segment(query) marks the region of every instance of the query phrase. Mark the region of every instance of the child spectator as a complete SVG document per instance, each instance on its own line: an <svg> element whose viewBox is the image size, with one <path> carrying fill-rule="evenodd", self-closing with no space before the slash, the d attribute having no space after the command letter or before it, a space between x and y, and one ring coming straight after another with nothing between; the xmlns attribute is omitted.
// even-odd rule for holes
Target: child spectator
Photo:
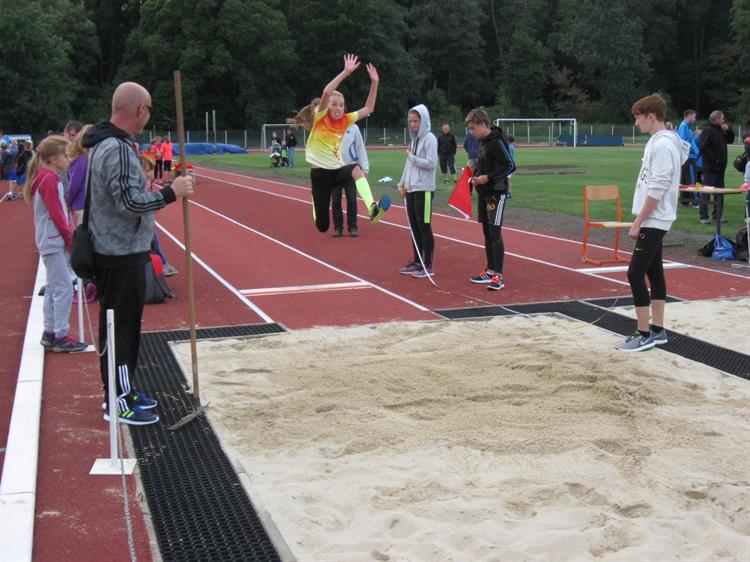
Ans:
<svg viewBox="0 0 750 562"><path fill-rule="evenodd" d="M342 191L345 195L347 204L347 224L349 235L353 237L358 237L357 216L357 195L355 183L352 181L332 189L332 212L334 227L334 237L342 236L343 230ZM345 164L358 164L367 178L369 171L369 161L360 129L356 124L352 124L345 132L341 147L342 158Z"/></svg>
<svg viewBox="0 0 750 562"><path fill-rule="evenodd" d="M282 140L281 143L280 155L281 157L281 166L284 167L288 167L289 163L288 156L288 148L285 140Z"/></svg>
<svg viewBox="0 0 750 562"><path fill-rule="evenodd" d="M69 338L69 319L73 296L73 291L66 253L71 248L73 229L68 219L63 188L59 175L64 173L68 167L68 142L64 137L53 135L46 138L39 146L36 154L29 165L28 180L24 188L24 198L28 201L33 200L36 245L45 265L47 281L44 297L43 312L44 330L40 341L41 345L56 352L79 352L86 349L87 345Z"/></svg>
<svg viewBox="0 0 750 562"><path fill-rule="evenodd" d="M473 176L469 184L477 191L478 201L478 220L483 226L484 241L487 264L485 270L478 275L470 278L471 283L487 284L489 290L501 290L505 286L503 274L504 254L504 244L501 231L505 204L508 190L508 177L515 169L506 141L500 128L490 125L489 116L483 108L475 108L468 113L465 122L472 137L481 141Z"/></svg>
<svg viewBox="0 0 750 562"><path fill-rule="evenodd" d="M402 176L397 185L405 200L412 237L413 261L400 269L400 273L417 278L433 277L434 237L431 226L432 202L435 190L436 161L438 157L438 142L431 130L431 123L428 109L421 104L412 108L408 113L408 125L411 141L406 150L407 155Z"/></svg>
<svg viewBox="0 0 750 562"><path fill-rule="evenodd" d="M450 180L455 183L456 179L455 158L457 150L457 145L455 136L450 131L450 125L446 123L442 125L442 133L437 140L437 148L439 157L440 169L443 176L443 183L446 184L449 182L448 172L450 172Z"/></svg>
<svg viewBox="0 0 750 562"><path fill-rule="evenodd" d="M148 191L152 192L160 189L154 177L155 163L155 158L153 152L145 152L141 154L141 164L148 183ZM155 225L151 246L151 250L158 255L162 263L162 274L166 277L176 275L179 271L168 262L167 258L161 248L157 228Z"/></svg>

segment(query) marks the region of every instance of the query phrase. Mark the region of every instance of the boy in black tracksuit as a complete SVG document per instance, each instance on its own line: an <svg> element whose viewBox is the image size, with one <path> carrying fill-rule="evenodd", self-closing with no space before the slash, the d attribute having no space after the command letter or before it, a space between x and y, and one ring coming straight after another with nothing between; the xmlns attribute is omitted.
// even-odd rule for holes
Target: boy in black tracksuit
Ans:
<svg viewBox="0 0 750 562"><path fill-rule="evenodd" d="M501 290L504 286L503 272L504 248L501 230L505 203L509 187L508 176L516 170L506 141L500 128L490 126L489 116L483 109L478 108L469 112L465 120L470 134L481 142L476 165L470 184L478 193L478 220L483 226L487 264L486 269L476 276L469 278L472 283L487 284L489 290Z"/></svg>

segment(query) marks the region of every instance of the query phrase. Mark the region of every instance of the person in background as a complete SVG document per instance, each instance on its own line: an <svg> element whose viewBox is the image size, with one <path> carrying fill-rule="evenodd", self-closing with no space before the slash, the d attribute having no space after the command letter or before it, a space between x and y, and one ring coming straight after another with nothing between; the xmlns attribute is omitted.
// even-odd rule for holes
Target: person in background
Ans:
<svg viewBox="0 0 750 562"><path fill-rule="evenodd" d="M357 216L357 192L353 181L343 185L337 186L332 189L332 214L334 226L333 238L342 236L343 231L342 191L345 195L347 204L347 226L350 237L358 237ZM341 146L342 159L346 165L356 164L360 166L365 176L369 176L369 161L360 129L356 123L348 127L344 135Z"/></svg>
<svg viewBox="0 0 750 562"><path fill-rule="evenodd" d="M417 278L433 277L434 236L431 226L432 207L436 186L436 160L438 160L438 142L431 130L431 121L427 106L419 104L408 111L407 122L411 141L406 150L406 158L402 175L397 186L405 200L411 230L413 261L400 269L399 273Z"/></svg>
<svg viewBox="0 0 750 562"><path fill-rule="evenodd" d="M515 138L513 134L509 134L507 138L509 152L512 160L515 166L516 158L516 149ZM508 198L512 198L512 181L511 179L513 174L509 174L507 180L508 178Z"/></svg>
<svg viewBox="0 0 750 562"><path fill-rule="evenodd" d="M734 142L735 134L733 130L725 121L723 112L716 110L709 115L709 124L703 129L698 147L703 158L703 185L720 188L725 188L725 172L728 159L727 145ZM722 220L723 202L723 195L714 195L713 220ZM709 224L707 204L701 204L699 208L701 224ZM701 201L706 201L710 199L710 195L701 193Z"/></svg>
<svg viewBox="0 0 750 562"><path fill-rule="evenodd" d="M63 136L52 135L43 140L28 167L28 180L24 188L24 199L33 203L36 244L46 269L46 283L43 308L43 332L40 343L45 348L57 352L78 352L86 350L87 344L69 338L69 320L73 299L73 289L70 276L67 253L72 247L73 228L69 221L60 176L66 173L69 161L67 153L69 141Z"/></svg>
<svg viewBox="0 0 750 562"><path fill-rule="evenodd" d="M294 167L294 159L295 149L297 145L297 140L291 128L287 130L286 137L286 142L288 150L289 168Z"/></svg>
<svg viewBox="0 0 750 562"><path fill-rule="evenodd" d="M33 155L31 148L31 141L25 141L19 144L19 151L16 160L17 176L16 183L22 190L26 182L28 166Z"/></svg>
<svg viewBox="0 0 750 562"><path fill-rule="evenodd" d="M84 126L73 142L68 151L71 162L67 171L68 179L68 189L65 196L67 207L72 211L75 227L82 223L85 204L86 182L86 177L88 161L88 150L83 147L82 142L84 134L90 129L91 124Z"/></svg>
<svg viewBox="0 0 750 562"><path fill-rule="evenodd" d="M683 114L683 119L678 129L678 135L680 139L690 144L690 150L688 159L682 167L681 174L681 184L686 185L695 185L698 180L697 169L697 160L699 156L698 146L694 137L692 127L696 120L696 111L691 109L686 109ZM701 195L697 193L693 193L693 199L698 200ZM690 205L689 200L682 203L685 205Z"/></svg>
<svg viewBox="0 0 750 562"><path fill-rule="evenodd" d="M650 138L646 145L633 199L632 212L635 218L628 234L636 242L627 275L633 296L637 321L637 330L615 348L624 352L640 352L668 342L667 334L664 328L664 312L667 294L666 280L664 274L662 252L664 238L676 218L682 164L688 159L690 144L665 127L666 102L659 94L652 94L635 102L632 107L635 123L642 133L648 133ZM647 276L650 284L650 292L646 282Z"/></svg>
<svg viewBox="0 0 750 562"><path fill-rule="evenodd" d="M289 151L288 153L288 148L286 144L286 140L282 140L281 145L280 153L281 159L281 167L288 167L289 163L288 157Z"/></svg>
<svg viewBox="0 0 750 562"><path fill-rule="evenodd" d="M478 155L481 144L481 142L475 138L469 133L467 132L464 142L463 146L467 154L468 158L467 165L473 169L475 168Z"/></svg>
<svg viewBox="0 0 750 562"><path fill-rule="evenodd" d="M157 191L164 183L156 181L154 177L155 163L155 158L153 152L143 152L141 155L141 164L148 183L148 191L151 192ZM166 277L172 276L177 274L178 270L168 262L167 258L161 247L158 235L158 229L155 225L151 246L151 250L158 255L162 265L162 274Z"/></svg>
<svg viewBox="0 0 750 562"><path fill-rule="evenodd" d="M455 183L456 179L455 158L457 150L457 145L455 136L450 131L450 126L447 122L442 125L442 134L437 138L440 169L443 176L443 184L449 183L449 172L451 181Z"/></svg>
<svg viewBox="0 0 750 562"><path fill-rule="evenodd" d="M162 180L163 176L163 163L162 140L160 136L154 136L151 142L151 152L154 156L154 163L153 178L157 180Z"/></svg>
<svg viewBox="0 0 750 562"><path fill-rule="evenodd" d="M163 178L166 181L171 181L172 177L173 146L170 137L165 137L161 145ZM166 272L163 275L168 276Z"/></svg>
<svg viewBox="0 0 750 562"><path fill-rule="evenodd" d="M17 153L13 150L12 145L4 143L0 143L0 165L2 168L2 179L7 187L7 192L4 197L4 200L12 200L18 198L15 192L16 184L16 159Z"/></svg>

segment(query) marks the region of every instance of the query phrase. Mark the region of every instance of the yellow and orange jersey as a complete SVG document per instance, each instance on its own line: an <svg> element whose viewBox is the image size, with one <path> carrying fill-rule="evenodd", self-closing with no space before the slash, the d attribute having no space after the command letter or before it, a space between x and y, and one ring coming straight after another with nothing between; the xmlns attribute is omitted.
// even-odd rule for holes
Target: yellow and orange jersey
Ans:
<svg viewBox="0 0 750 562"><path fill-rule="evenodd" d="M332 119L327 111L322 112L316 112L314 122L306 147L306 160L311 166L326 169L337 169L344 166L341 151L341 146L345 133L349 126L357 121L358 113L354 112L345 114L338 120Z"/></svg>

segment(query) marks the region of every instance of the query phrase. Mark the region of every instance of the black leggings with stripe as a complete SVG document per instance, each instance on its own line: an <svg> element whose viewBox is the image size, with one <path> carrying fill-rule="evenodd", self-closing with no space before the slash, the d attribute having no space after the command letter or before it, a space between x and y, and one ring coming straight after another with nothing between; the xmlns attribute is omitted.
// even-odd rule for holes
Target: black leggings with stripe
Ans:
<svg viewBox="0 0 750 562"><path fill-rule="evenodd" d="M414 262L419 263L421 254L425 267L432 267L434 250L434 237L431 225L432 203L434 196L434 192L418 191L407 193L406 202L410 227L417 245L412 244L414 256Z"/></svg>
<svg viewBox="0 0 750 562"><path fill-rule="evenodd" d="M480 195L478 201L478 220L482 224L485 243L485 250L487 262L486 269L502 274L504 262L504 242L502 238L502 225L504 213L505 202L507 198L507 192L497 192L490 195Z"/></svg>

